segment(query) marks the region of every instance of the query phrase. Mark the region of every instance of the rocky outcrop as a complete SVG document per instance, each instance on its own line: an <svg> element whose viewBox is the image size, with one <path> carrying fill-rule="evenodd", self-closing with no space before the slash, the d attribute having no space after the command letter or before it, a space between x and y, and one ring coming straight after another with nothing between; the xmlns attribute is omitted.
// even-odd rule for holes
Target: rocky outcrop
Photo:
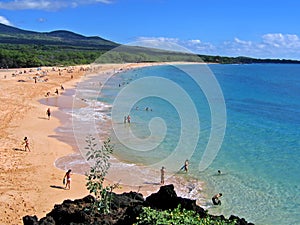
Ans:
<svg viewBox="0 0 300 225"><path fill-rule="evenodd" d="M189 210L193 210L198 213L202 217L208 216L204 209L196 205L196 201L179 197L177 195L172 184L166 186L162 186L158 192L151 195L145 200L141 194L134 192L119 194L112 193L111 212L107 215L99 214L96 210L92 210L92 206L95 201L95 198L89 195L82 199L72 201L70 200L66 200L61 204L54 206L54 209L43 218L39 220L36 216L27 216L23 217L23 221L24 225L68 225L66 224L81 225L95 224L104 225L131 225L135 223L138 216L142 211L142 207L147 206L159 210L175 209L180 204L182 208ZM237 225L250 225L253 223L247 223L247 221L235 216L231 216L228 220L223 216L215 216L214 218L226 221L231 221L235 220Z"/></svg>

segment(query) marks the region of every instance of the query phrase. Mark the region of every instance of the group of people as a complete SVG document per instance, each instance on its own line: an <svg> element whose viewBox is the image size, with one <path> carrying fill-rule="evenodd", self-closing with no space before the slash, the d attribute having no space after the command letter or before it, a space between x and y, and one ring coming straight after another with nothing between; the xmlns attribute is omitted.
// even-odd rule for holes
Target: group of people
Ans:
<svg viewBox="0 0 300 225"><path fill-rule="evenodd" d="M153 111L151 107L150 109L147 105L147 108L146 106L144 110L147 111ZM135 109L136 110L138 111L140 109L139 106L136 106Z"/></svg>
<svg viewBox="0 0 300 225"><path fill-rule="evenodd" d="M127 123L131 124L129 123L131 123L131 118L129 114L128 116L124 116L124 124Z"/></svg>
<svg viewBox="0 0 300 225"><path fill-rule="evenodd" d="M64 177L63 178L63 184L65 184L65 187L63 187L67 190L70 190L71 184L71 169L69 169L66 173ZM24 147L24 151L28 151L27 150L30 152L31 151L29 145L29 140L27 136L25 136L23 140ZM50 120L51 112L49 107L46 111L47 117L48 115L48 120Z"/></svg>
<svg viewBox="0 0 300 225"><path fill-rule="evenodd" d="M165 180L165 173L166 169L163 165L160 171L161 171L161 184L164 184ZM184 164L180 169L179 171L184 170L187 174L189 165L189 160L187 160L189 159L185 160Z"/></svg>
<svg viewBox="0 0 300 225"><path fill-rule="evenodd" d="M213 205L221 205L221 201L220 198L222 197L222 193L218 193L216 194L212 197L212 201ZM164 185L165 181L165 175L166 169L163 165L160 171L161 173L161 185ZM187 174L189 165L189 160L187 159L184 164L180 169L179 171L184 170ZM219 169L218 172L219 176L221 173L221 172Z"/></svg>
<svg viewBox="0 0 300 225"><path fill-rule="evenodd" d="M57 87L54 92L55 95L59 95L59 91ZM45 95L45 97L49 97L51 93L48 91ZM63 92L64 90L64 89L63 85L60 85L60 88Z"/></svg>

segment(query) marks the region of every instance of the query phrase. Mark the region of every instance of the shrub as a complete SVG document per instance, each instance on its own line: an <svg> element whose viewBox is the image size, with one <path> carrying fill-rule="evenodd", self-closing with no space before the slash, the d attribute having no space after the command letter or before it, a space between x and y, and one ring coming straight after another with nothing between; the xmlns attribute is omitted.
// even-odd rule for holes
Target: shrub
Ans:
<svg viewBox="0 0 300 225"><path fill-rule="evenodd" d="M183 209L179 206L176 209L163 211L158 211L149 207L144 207L142 212L137 219L137 221L136 225L153 225L157 224L162 225L215 225L233 225L236 223L234 222L228 222L214 219L209 216L205 217L206 218L201 218L195 211Z"/></svg>
<svg viewBox="0 0 300 225"><path fill-rule="evenodd" d="M95 138L90 135L86 139L87 146L86 149L88 149L87 156L87 160L92 160L94 164L90 168L89 172L86 176L87 181L86 186L90 193L95 196L96 200L93 206L95 210L96 209L101 213L106 214L110 212L110 207L112 192L112 190L118 187L118 184L116 184L105 186L104 183L104 179L110 167L110 161L109 163L110 156L113 152L113 147L110 142L109 137L105 142L104 140L104 145L99 148L97 142L96 144Z"/></svg>

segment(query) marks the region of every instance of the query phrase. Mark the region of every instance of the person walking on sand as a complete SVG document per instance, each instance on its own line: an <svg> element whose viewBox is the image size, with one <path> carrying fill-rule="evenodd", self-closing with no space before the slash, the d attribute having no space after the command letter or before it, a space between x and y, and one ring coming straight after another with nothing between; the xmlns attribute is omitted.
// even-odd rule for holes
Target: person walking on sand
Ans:
<svg viewBox="0 0 300 225"><path fill-rule="evenodd" d="M29 141L27 137L24 137L24 141L25 147L24 145L24 149L26 152L28 148L29 153L31 151L29 147Z"/></svg>
<svg viewBox="0 0 300 225"><path fill-rule="evenodd" d="M66 189L70 190L71 180L71 169L69 169L66 173L63 179L63 184L67 185L65 187L65 189Z"/></svg>
<svg viewBox="0 0 300 225"><path fill-rule="evenodd" d="M165 168L166 167L162 166L161 171L161 184L163 185L164 184L165 174Z"/></svg>
<svg viewBox="0 0 300 225"><path fill-rule="evenodd" d="M221 200L219 199L222 195L222 193L219 193L217 194L212 197L212 201L214 205L221 205Z"/></svg>
<svg viewBox="0 0 300 225"><path fill-rule="evenodd" d="M48 120L50 120L51 112L49 107L46 112L47 116L48 116Z"/></svg>

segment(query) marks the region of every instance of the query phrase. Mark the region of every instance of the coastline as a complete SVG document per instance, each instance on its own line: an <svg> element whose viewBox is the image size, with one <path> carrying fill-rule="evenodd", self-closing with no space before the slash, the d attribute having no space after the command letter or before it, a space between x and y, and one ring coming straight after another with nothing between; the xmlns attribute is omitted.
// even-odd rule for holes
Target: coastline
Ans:
<svg viewBox="0 0 300 225"><path fill-rule="evenodd" d="M85 176L74 174L72 178L72 186L70 191L63 190L62 179L65 172L55 167L54 162L59 158L74 153L73 147L52 137L56 135L55 129L61 125L59 119L53 116L49 121L46 116L46 112L47 106L40 103L39 100L44 97L45 93L50 92L51 97L58 99L62 96L54 94L55 89L63 85L66 90L72 88L86 75L86 71L80 71L80 68L89 66L80 66L72 67L72 72L68 72L69 68L56 68L52 72L52 67L42 68L38 71L35 69L26 69L0 70L1 99L2 103L0 110L3 121L0 128L0 137L2 142L0 164L1 162L0 185L1 194L0 197L0 205L3 210L0 215L0 224L22 224L22 217L26 215L36 215L40 218L45 216L45 213L52 209L54 204L60 203L65 199L73 199L80 198L88 194L88 192L85 187ZM100 69L107 69L132 68L156 65L169 64L171 63L139 63L135 64L104 65ZM21 142L26 135L29 139L31 152L23 151L24 147ZM115 191L119 192L130 191L133 187L124 187ZM58 107L51 107L52 114L56 113ZM138 190L142 193L148 190ZM36 84L33 77L37 77Z"/></svg>
<svg viewBox="0 0 300 225"><path fill-rule="evenodd" d="M117 183L121 186L121 190L115 190L116 193L122 193L125 191L134 191L142 193L145 197L156 191L160 188L160 169L156 169L141 165L138 165L121 161L113 155L111 159L111 167L105 179L108 183ZM72 122L73 109L77 110L76 106L70 110L69 105L66 110L65 103L59 105L60 111L61 113L56 117L60 118L62 126L58 127L56 138L73 146L74 152L71 154L58 158L55 162L56 167L66 171L71 168L75 172L83 175L89 171L89 165L84 156L86 154L82 151L85 147L85 138L79 141L80 144L78 146L78 139L74 136L77 129ZM71 101L75 99L75 95L79 101L83 100L84 106L79 106L80 111L82 110L80 118L84 115L89 114L96 118L99 127L101 127L101 131L97 130L94 137L103 141L110 136L111 122L110 120L105 122L99 118L98 111L105 115L110 112L110 110L106 111L106 103L97 101L90 106L85 99L81 99L81 97L89 99L90 95L88 91L88 95L76 95L77 90L80 94L82 90L79 84L76 88L69 90L70 94L67 97L71 98ZM166 179L166 184L174 184L176 191L181 196L196 199L198 203L207 208L206 201L202 194L198 194L203 190L204 183L189 176L174 176L172 172L167 171L165 181ZM85 83L84 88L85 91L88 85L88 90L92 90L95 86L98 90L98 83L105 83L107 78L113 76L118 76L123 72L140 67L159 66L165 63L152 64L140 64L128 65L118 71L102 71L94 76L95 75L87 76L81 83L81 84ZM81 134L86 135L86 130L90 128L91 124L89 122L87 126ZM92 110L85 111L81 109L92 107ZM96 98L93 93L91 99ZM56 103L51 101L50 106ZM98 102L102 107L96 106ZM188 64L183 62L182 62L179 64ZM92 89L89 89L90 84ZM81 125L84 127L85 123Z"/></svg>

